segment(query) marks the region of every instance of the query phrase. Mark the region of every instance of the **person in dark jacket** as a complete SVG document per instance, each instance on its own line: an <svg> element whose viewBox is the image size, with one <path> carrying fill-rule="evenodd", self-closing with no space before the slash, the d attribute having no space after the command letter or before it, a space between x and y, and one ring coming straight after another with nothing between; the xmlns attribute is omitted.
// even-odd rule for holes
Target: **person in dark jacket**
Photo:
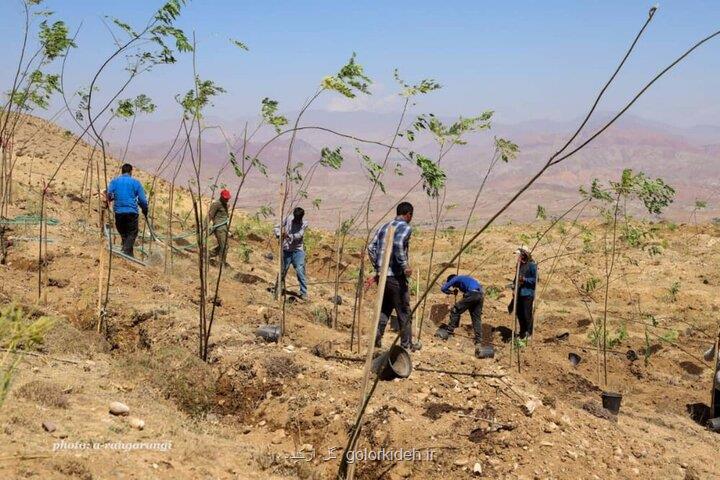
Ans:
<svg viewBox="0 0 720 480"><path fill-rule="evenodd" d="M412 350L412 320L410 316L410 298L408 280L412 273L408 258L410 241L412 230L409 224L413 216L413 206L408 202L401 202L396 209L396 218L380 227L376 232L368 248L368 255L376 273L376 282L380 272L386 236L388 229L391 225L395 227L389 266L382 303L381 315L375 343L375 347L381 347L381 340L393 309L396 312L401 334L401 347Z"/></svg>
<svg viewBox="0 0 720 480"><path fill-rule="evenodd" d="M148 204L142 184L136 179L132 177L132 165L124 164L121 168L121 175L115 178L108 184L107 195L107 200L113 203L113 208L116 228L122 239L122 252L132 258L134 245L138 232L138 205L146 217L148 212Z"/></svg>
<svg viewBox="0 0 720 480"><path fill-rule="evenodd" d="M492 349L488 349L481 346L482 338L481 320L483 307L484 295L484 290L480 282L471 276L465 275L453 275L448 276L445 283L440 287L442 292L449 295L459 291L463 294L462 299L455 303L450 312L449 324L439 326L436 336L444 340L448 339L459 325L461 315L466 311L470 312L474 333L474 339L476 348L475 353L478 358L488 358L492 356Z"/></svg>
<svg viewBox="0 0 720 480"><path fill-rule="evenodd" d="M527 339L531 337L533 333L533 306L536 286L538 279L538 272L537 265L533 259L529 250L523 246L514 252L519 256L519 265L517 283L518 281L518 294L516 312L517 319L520 327L519 336L522 339ZM515 281L512 286L515 288ZM511 304L508 308L513 308Z"/></svg>
<svg viewBox="0 0 720 480"><path fill-rule="evenodd" d="M208 254L211 257L221 256L221 261L227 265L226 258L227 254L228 222L229 218L228 207L228 203L231 196L230 192L226 189L222 189L220 193L219 199L212 202L209 208L208 213L210 232L213 233L217 241L217 246Z"/></svg>

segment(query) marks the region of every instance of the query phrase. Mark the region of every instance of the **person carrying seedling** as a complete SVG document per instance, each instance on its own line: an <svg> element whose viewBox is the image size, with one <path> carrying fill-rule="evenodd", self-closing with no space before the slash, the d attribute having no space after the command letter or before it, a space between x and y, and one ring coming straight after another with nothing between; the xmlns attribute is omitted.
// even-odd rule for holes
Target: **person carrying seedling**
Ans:
<svg viewBox="0 0 720 480"><path fill-rule="evenodd" d="M474 278L468 275L458 275L452 274L447 277L446 282L441 286L441 291L446 294L457 294L459 290L463 295L462 299L454 304L450 312L449 321L447 325L441 325L436 332L436 336L444 340L448 339L459 325L461 315L466 311L470 312L474 332L475 348L475 354L477 358L491 358L494 354L492 347L484 347L481 345L482 337L481 320L483 307L484 291L480 282Z"/></svg>
<svg viewBox="0 0 720 480"><path fill-rule="evenodd" d="M375 344L380 349L383 334L393 310L396 312L400 328L401 346L408 350L412 350L412 320L410 316L410 295L408 281L412 273L408 259L410 238L412 230L409 224L413 216L413 206L408 202L401 202L396 209L396 218L382 226L377 230L372 241L368 247L368 254L376 272L374 282L378 282L387 230L391 225L395 227L389 266L382 303L381 314Z"/></svg>
<svg viewBox="0 0 720 480"><path fill-rule="evenodd" d="M516 316L520 327L519 336L520 339L530 339L533 333L533 305L535 293L535 289L538 279L538 273L537 266L531 255L530 251L524 245L514 252L518 257L517 273L517 277L512 285L514 290L518 293L517 301ZM514 296L508 307L508 312L512 314L515 302Z"/></svg>
<svg viewBox="0 0 720 480"><path fill-rule="evenodd" d="M210 252L209 257L221 256L221 260L226 266L228 230L229 213L228 212L228 203L231 196L230 192L226 189L222 189L219 198L211 203L208 212L208 218L210 226L209 232L214 234L218 245Z"/></svg>
<svg viewBox="0 0 720 480"><path fill-rule="evenodd" d="M286 218L284 226L284 236L282 246L283 254L283 263L282 280L281 284L284 284L285 277L291 264L295 270L300 287L300 298L304 301L308 301L307 284L305 266L304 233L308 226L308 222L304 220L305 210L300 207L296 207L291 215ZM276 238L280 238L280 225L276 225L274 231Z"/></svg>
<svg viewBox="0 0 720 480"><path fill-rule="evenodd" d="M146 218L148 211L148 204L143 187L140 181L132 177L132 165L126 163L121 166L121 175L113 179L108 185L106 196L107 201L113 203L113 209L115 216L115 226L122 239L122 253L133 258L133 249L139 229L138 224L138 205Z"/></svg>

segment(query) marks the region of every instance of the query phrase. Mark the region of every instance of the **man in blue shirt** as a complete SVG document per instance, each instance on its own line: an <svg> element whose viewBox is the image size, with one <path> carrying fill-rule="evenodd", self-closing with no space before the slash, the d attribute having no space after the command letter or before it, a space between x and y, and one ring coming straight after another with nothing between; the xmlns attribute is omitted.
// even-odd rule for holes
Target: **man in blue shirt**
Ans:
<svg viewBox="0 0 720 480"><path fill-rule="evenodd" d="M531 337L533 333L533 308L535 289L537 283L538 275L537 265L533 259L529 250L524 245L515 252L519 257L520 264L518 274L519 278L516 314L520 328L519 335L520 339L526 339ZM515 284L513 282L513 289Z"/></svg>
<svg viewBox="0 0 720 480"><path fill-rule="evenodd" d="M467 275L453 275L448 276L445 283L441 286L441 291L446 294L453 294L455 290L459 290L463 295L462 299L453 306L450 312L449 324L439 326L436 336L444 340L448 339L459 325L461 314L469 310L472 322L474 332L475 348L475 355L479 358L489 358L493 356L492 352L492 348L483 348L481 344L482 340L481 320L483 307L484 291L482 286L479 281L472 277Z"/></svg>
<svg viewBox="0 0 720 480"><path fill-rule="evenodd" d="M108 185L107 196L108 201L113 203L113 208L116 228L122 239L122 253L132 257L134 244L138 233L138 205L146 217L148 212L148 204L142 184L136 179L132 177L132 165L124 164L121 168L121 175L113 179Z"/></svg>
<svg viewBox="0 0 720 480"><path fill-rule="evenodd" d="M381 340L393 309L397 315L401 335L401 347L412 350L412 328L410 314L410 300L408 280L412 273L408 260L409 244L412 230L409 224L412 220L414 208L409 202L401 202L396 209L396 218L380 227L368 247L368 254L376 273L376 280L380 270L387 231L391 225L395 227L389 266L382 303L381 315L375 343L375 347L381 347Z"/></svg>

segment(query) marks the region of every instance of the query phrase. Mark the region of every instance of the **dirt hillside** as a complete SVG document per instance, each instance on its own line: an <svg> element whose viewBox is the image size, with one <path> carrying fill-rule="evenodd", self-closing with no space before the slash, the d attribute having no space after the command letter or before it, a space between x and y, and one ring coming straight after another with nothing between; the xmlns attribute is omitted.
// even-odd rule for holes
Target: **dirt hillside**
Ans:
<svg viewBox="0 0 720 480"><path fill-rule="evenodd" d="M146 242L147 267L114 258L106 334L96 332L96 308L101 244L95 201L87 202L86 169L92 148L83 144L70 156L51 189L47 214L60 222L50 227L45 296L37 302L37 226L14 226L7 263L0 266L0 304L16 302L33 316L48 315L56 320L41 349L24 356L9 396L0 412L0 478L165 479L333 479L357 410L362 373L361 353L349 349L353 286L362 241L354 237L346 249L337 329L329 326L335 255L333 233L314 230L307 240L311 300L287 304L287 334L280 344L262 342L254 333L261 324L279 324L283 310L269 290L274 277L273 242L268 224L243 215L231 244L230 268L223 279L208 364L197 359L198 291L194 254L176 255L167 270L162 247ZM428 300L422 334L423 349L413 354L414 371L409 379L379 383L369 408L359 446L366 451L415 452L415 460L358 461L357 478L625 479L630 478L707 479L720 477L720 437L692 419L687 405L709 404L712 370L701 357L718 332L720 226L654 223L654 242L663 248L659 256L625 245L610 290L608 323L613 342L608 353L608 389L624 394L618 417L601 408L596 350L591 341L592 324L602 316L603 298L599 291L584 296L581 285L603 273L602 225L591 222L555 230L541 240L534 254L540 269L535 336L520 352L520 372L509 356L511 318L507 312L516 246L549 226L547 222L494 227L463 257L461 271L477 276L487 290L483 318L486 341L495 344L495 359L475 360L468 315L448 343L432 337L437 325L446 321L451 299L435 288ZM18 153L16 198L10 217L37 212L41 183L61 160L75 138L57 127L35 119L20 133ZM410 261L424 273L430 253L430 231L414 232ZM461 231L442 231L435 256L437 264L450 258L460 242ZM376 293L370 289L362 316L363 333L367 332ZM130 407L128 416L109 415L110 403L118 401ZM167 198L167 185L161 181L155 192L158 206ZM187 199L181 191L176 209L187 212ZM575 368L567 361L570 352L583 357ZM415 218L426 222L430 217L419 208ZM55 424L52 432L44 431L43 421ZM147 173L137 173L143 183L151 180Z"/></svg>

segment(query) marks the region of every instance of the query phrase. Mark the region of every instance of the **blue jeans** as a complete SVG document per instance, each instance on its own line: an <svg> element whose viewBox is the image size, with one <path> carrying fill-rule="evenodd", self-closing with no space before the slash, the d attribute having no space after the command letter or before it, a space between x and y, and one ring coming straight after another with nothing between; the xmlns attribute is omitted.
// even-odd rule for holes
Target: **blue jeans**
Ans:
<svg viewBox="0 0 720 480"><path fill-rule="evenodd" d="M307 295L307 285L305 271L305 252L302 250L297 250L293 251L283 251L283 284L289 268L291 264L296 272L298 281L300 285L300 292L301 296Z"/></svg>

